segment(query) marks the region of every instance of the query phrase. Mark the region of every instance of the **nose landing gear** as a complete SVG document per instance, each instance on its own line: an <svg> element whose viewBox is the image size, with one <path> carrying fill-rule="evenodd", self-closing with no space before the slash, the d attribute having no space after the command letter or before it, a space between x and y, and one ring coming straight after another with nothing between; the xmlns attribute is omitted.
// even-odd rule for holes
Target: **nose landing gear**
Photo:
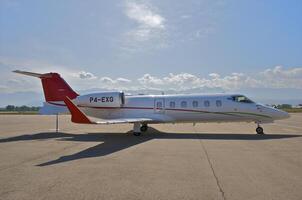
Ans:
<svg viewBox="0 0 302 200"><path fill-rule="evenodd" d="M262 135L260 134L264 134L264 131L262 127L258 124L257 123L256 133Z"/></svg>

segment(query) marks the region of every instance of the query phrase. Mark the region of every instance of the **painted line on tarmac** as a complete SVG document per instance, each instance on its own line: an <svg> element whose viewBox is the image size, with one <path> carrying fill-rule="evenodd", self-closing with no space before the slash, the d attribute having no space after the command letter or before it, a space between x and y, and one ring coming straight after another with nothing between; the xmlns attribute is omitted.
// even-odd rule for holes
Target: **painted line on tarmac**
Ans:
<svg viewBox="0 0 302 200"><path fill-rule="evenodd" d="M219 191L221 194L223 200L226 200L225 193L222 188L221 184L216 173L214 169L213 164L210 159L210 157L208 153L206 148L202 139L198 139L199 142L206 156L206 158L210 167L211 170L216 182L217 188L218 186ZM196 129L197 128L193 127L195 133L197 133Z"/></svg>

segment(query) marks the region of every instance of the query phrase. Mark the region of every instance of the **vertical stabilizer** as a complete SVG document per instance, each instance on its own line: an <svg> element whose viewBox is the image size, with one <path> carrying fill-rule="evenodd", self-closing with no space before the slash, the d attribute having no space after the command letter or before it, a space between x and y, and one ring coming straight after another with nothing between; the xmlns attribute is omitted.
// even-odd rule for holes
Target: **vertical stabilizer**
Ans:
<svg viewBox="0 0 302 200"><path fill-rule="evenodd" d="M71 99L73 99L79 96L65 81L58 73L48 73L42 74L17 70L15 71L13 71L13 72L25 75L36 77L41 79L42 84L45 98L46 102L59 101L64 101L65 98L68 97Z"/></svg>

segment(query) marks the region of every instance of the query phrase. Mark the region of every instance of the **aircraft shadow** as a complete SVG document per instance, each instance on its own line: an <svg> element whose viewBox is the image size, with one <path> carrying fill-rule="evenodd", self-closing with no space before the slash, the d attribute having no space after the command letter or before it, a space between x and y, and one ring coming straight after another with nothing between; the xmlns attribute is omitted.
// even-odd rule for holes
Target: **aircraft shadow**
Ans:
<svg viewBox="0 0 302 200"><path fill-rule="evenodd" d="M301 137L302 135L296 134L297 135L289 134L267 134L263 135L251 134L218 133L171 133L161 132L155 129L150 127L147 133L144 133L142 136L138 137L133 136L131 131L124 133L95 133L75 134L59 132L60 133L50 132L45 132L29 135L24 135L13 137L0 139L0 143L14 142L19 141L37 140L56 139L62 141L92 142L100 142L100 144L94 146L86 149L77 153L65 156L60 157L54 160L39 164L36 166L45 166L57 164L70 161L82 159L82 158L99 157L111 154L118 151L131 147L135 145L143 143L153 139L191 139L214 140L271 140L288 138L297 137Z"/></svg>

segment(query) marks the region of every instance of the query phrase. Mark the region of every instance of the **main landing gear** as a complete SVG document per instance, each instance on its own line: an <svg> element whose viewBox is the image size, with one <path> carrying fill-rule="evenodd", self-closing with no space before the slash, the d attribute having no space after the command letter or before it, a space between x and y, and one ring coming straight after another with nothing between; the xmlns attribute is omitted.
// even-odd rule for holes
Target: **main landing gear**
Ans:
<svg viewBox="0 0 302 200"><path fill-rule="evenodd" d="M261 135L264 134L264 130L263 129L260 125L261 124L257 123L256 133Z"/></svg>
<svg viewBox="0 0 302 200"><path fill-rule="evenodd" d="M142 132L146 132L148 130L148 126L147 124L135 123L134 122L133 131L133 135L138 136L140 136Z"/></svg>

